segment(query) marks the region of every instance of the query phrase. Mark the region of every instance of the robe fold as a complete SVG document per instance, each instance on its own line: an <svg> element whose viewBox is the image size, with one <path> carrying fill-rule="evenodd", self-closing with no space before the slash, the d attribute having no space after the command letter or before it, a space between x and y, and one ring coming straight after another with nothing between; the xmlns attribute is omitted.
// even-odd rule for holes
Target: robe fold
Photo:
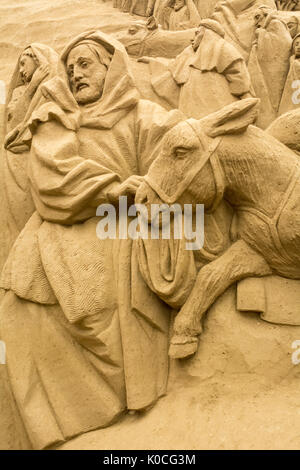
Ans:
<svg viewBox="0 0 300 470"><path fill-rule="evenodd" d="M267 127L277 116L282 95L288 72L292 39L285 23L272 14L267 17L265 27L258 30L258 37L251 50L248 67L253 87L257 97L261 100L260 114L257 121L257 125L263 129Z"/></svg>
<svg viewBox="0 0 300 470"><path fill-rule="evenodd" d="M27 126L31 116L35 109L39 107L44 98L40 89L43 83L56 75L58 63L58 56L54 50L43 44L34 43L29 46L34 54L37 59L39 66L49 66L49 73L37 88L29 104L22 98L26 92L27 86L24 85L19 71L19 59L12 79L8 93L7 102L6 119L7 117L6 130L7 134L4 143L3 160L2 167L4 186L4 204L6 227L5 234L6 248L7 254L18 235L23 228L35 209L30 190L27 172L29 154L27 146L17 144L19 135Z"/></svg>
<svg viewBox="0 0 300 470"><path fill-rule="evenodd" d="M173 108L177 107L188 117L199 119L218 110L234 101L238 100L240 96L249 92L251 87L250 79L245 62L239 52L230 44L212 30L206 29L198 49L195 53L192 46L187 47L168 67L160 62L152 60L150 61L151 83L156 94L162 98Z"/></svg>
<svg viewBox="0 0 300 470"><path fill-rule="evenodd" d="M18 144L30 147L29 179L36 211L26 225L12 249L1 276L1 285L6 291L0 310L0 339L6 342L7 354L8 387L14 400L12 405L28 439L28 445L38 449L47 447L93 429L107 426L116 420L127 409L139 410L151 405L166 392L168 372L168 336L170 309L149 289L141 275L131 240L100 240L96 233L98 223L101 219L95 215L98 204L108 201L108 191L133 174L144 175L158 154L163 135L185 117L178 110L168 112L156 104L139 99L128 66L128 57L122 45L99 31L81 35L69 44L62 56L63 65L70 50L81 41L87 39L105 46L113 55L106 77L102 98L95 104L79 108L68 88L66 77L53 79L42 88L47 102L34 112L28 126L20 136Z"/></svg>

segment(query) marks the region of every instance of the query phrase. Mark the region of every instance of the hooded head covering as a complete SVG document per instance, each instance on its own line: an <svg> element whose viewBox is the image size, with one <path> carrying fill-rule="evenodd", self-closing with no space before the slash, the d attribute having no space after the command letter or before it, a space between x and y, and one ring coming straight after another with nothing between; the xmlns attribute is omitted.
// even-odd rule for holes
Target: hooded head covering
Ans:
<svg viewBox="0 0 300 470"><path fill-rule="evenodd" d="M234 61L243 59L241 55L237 50L237 49L224 39L225 33L221 25L217 21L209 19L201 21L199 26L206 28L202 39L197 51L193 51L192 45L185 49L170 67L170 70L174 79L178 85L183 85L189 80L190 74L190 66L204 72L213 71L222 74L227 67L231 65Z"/></svg>
<svg viewBox="0 0 300 470"><path fill-rule="evenodd" d="M7 103L10 104L14 90L23 84L23 80L21 76L19 63L22 56L27 51L33 54L38 66L48 65L49 69L49 73L43 80L36 90L22 123L18 123L18 128L10 131L5 140L5 147L13 150L14 146L14 142L18 137L19 132L22 132L34 110L37 109L43 100L42 94L40 90L43 83L57 75L59 58L58 54L50 47L43 44L36 43L32 43L25 48L20 55L17 62L10 84L7 97ZM6 111L6 116L7 114L8 108ZM14 137L10 136L14 135Z"/></svg>
<svg viewBox="0 0 300 470"><path fill-rule="evenodd" d="M300 38L300 33L299 33L293 38L292 45L292 50L294 56L294 44L297 39Z"/></svg>
<svg viewBox="0 0 300 470"><path fill-rule="evenodd" d="M293 16L291 16L286 19L286 23L290 32L291 35L294 40L295 35L299 33L299 26L300 26L299 22L299 18L295 15ZM291 31L291 30L288 25L291 24L295 26L295 33L293 37Z"/></svg>
<svg viewBox="0 0 300 470"><path fill-rule="evenodd" d="M59 58L58 54L50 47L43 44L36 43L32 43L25 48L20 55L17 62L9 87L7 99L7 103L9 103L12 97L13 91L19 86L23 85L23 80L20 73L20 68L19 63L22 56L27 51L32 52L36 59L39 66L48 65L50 69L49 74L44 81L49 79L53 77L57 74L57 70Z"/></svg>
<svg viewBox="0 0 300 470"><path fill-rule="evenodd" d="M83 127L102 129L110 129L136 105L140 97L135 85L130 69L129 58L123 45L118 41L102 32L93 30L81 34L72 40L65 48L61 55L57 76L50 80L40 88L46 102L33 113L27 124L18 135L15 140L15 145L30 147L32 136L39 122L47 122L50 116L55 116L66 128L74 130ZM95 102L84 106L79 106L70 89L66 66L69 52L79 45L87 45L99 59L108 69L101 98Z"/></svg>
<svg viewBox="0 0 300 470"><path fill-rule="evenodd" d="M139 99L139 94L135 86L134 80L130 70L129 58L123 45L115 39L99 31L89 31L78 36L69 43L64 50L61 56L60 73L60 77L49 82L43 87L43 92L50 100L59 105L62 110L72 114L76 118L80 117L76 125L93 128L106 129L111 128L134 107L135 107ZM101 98L95 102L84 106L79 106L74 97L70 89L66 66L69 52L79 45L87 45L103 65L107 66L107 72L104 84L103 92Z"/></svg>
<svg viewBox="0 0 300 470"><path fill-rule="evenodd" d="M279 21L284 25L287 30L288 28L286 22L279 16L277 10L274 9L267 5L261 5L256 9L255 14L258 12L261 12L266 13L265 18L264 29L266 29L269 25L271 22L271 21L275 19Z"/></svg>

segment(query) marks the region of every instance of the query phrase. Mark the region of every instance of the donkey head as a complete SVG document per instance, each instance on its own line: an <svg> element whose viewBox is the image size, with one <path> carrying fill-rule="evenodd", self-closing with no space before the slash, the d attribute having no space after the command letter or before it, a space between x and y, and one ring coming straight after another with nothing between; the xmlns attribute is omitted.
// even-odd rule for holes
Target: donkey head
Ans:
<svg viewBox="0 0 300 470"><path fill-rule="evenodd" d="M181 204L203 204L208 208L212 206L216 193L216 189L213 169L211 163L212 156L216 153L222 137L227 135L240 134L246 131L249 125L253 123L257 116L259 99L250 98L235 102L219 111L199 120L189 119L178 124L165 135L160 153L151 166L145 178L145 182L141 185L136 195L136 203L146 205L150 215L151 205L164 203L171 204L177 203Z"/></svg>

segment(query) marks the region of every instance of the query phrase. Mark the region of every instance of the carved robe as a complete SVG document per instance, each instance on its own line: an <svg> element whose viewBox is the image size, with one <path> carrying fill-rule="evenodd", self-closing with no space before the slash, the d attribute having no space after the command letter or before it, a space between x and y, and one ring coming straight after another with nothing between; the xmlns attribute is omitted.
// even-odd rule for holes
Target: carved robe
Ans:
<svg viewBox="0 0 300 470"><path fill-rule="evenodd" d="M107 74L102 98L96 103L80 109L67 85L67 79L56 78L44 85L43 92L48 101L35 112L20 141L31 145L29 172L34 203L37 209L20 235L10 254L2 274L1 285L6 291L0 310L0 337L7 345L8 388L14 397L13 407L28 437L28 446L40 449L90 430L110 425L125 409L139 410L151 405L166 392L168 369L168 334L170 309L151 292L140 275L130 240L100 240L96 233L99 217L95 217L98 204L109 202L108 191L133 174L145 174L158 153L161 140L165 133L184 117L179 111L167 112L158 105L139 99L128 68L128 56L120 43L101 33L95 32L75 38L62 55L64 61L74 45L87 38L105 46L114 54Z"/></svg>
<svg viewBox="0 0 300 470"><path fill-rule="evenodd" d="M140 0L136 1L132 0L123 0L122 5L122 9L124 12L128 12L131 10L133 3L135 3L133 7L133 13L137 15L144 16L146 16L147 11L148 7L148 0Z"/></svg>
<svg viewBox="0 0 300 470"><path fill-rule="evenodd" d="M248 67L254 89L257 97L261 99L261 111L256 124L263 129L267 127L277 116L282 95L288 72L290 52L292 40L289 32L285 23L271 13L267 18L264 28L260 28L257 33L257 39L252 48L249 59Z"/></svg>
<svg viewBox="0 0 300 470"><path fill-rule="evenodd" d="M253 20L254 14L257 8L263 5L276 9L274 0L225 0L216 2L216 5L213 13L212 18L220 22L226 33L226 39L234 45L243 56L247 63L252 46L254 30L254 22Z"/></svg>
<svg viewBox="0 0 300 470"><path fill-rule="evenodd" d="M162 10L161 16L159 20L162 24L163 28L171 31L182 30L197 27L201 19L193 0L186 0L186 5L181 8L182 9L176 10L168 5L169 1L161 6Z"/></svg>
<svg viewBox="0 0 300 470"><path fill-rule="evenodd" d="M167 67L159 61L150 61L151 82L154 91L172 107L177 107L188 117L199 119L238 99L241 95L250 92L250 80L246 65L242 57L236 49L212 30L206 29L204 36L196 53L190 45Z"/></svg>
<svg viewBox="0 0 300 470"><path fill-rule="evenodd" d="M5 238L6 244L6 254L7 254L18 235L23 228L35 209L31 195L27 173L28 160L29 156L28 150L25 145L18 145L18 135L23 132L33 112L41 103L44 99L40 91L40 86L47 80L57 74L58 56L54 50L46 45L34 43L29 46L36 57L39 65L49 65L49 73L37 88L29 104L24 98L27 88L23 83L19 71L19 60L18 62L10 84L7 100L8 104L6 113L7 121L6 130L7 134L4 143L3 168L4 194L6 226Z"/></svg>

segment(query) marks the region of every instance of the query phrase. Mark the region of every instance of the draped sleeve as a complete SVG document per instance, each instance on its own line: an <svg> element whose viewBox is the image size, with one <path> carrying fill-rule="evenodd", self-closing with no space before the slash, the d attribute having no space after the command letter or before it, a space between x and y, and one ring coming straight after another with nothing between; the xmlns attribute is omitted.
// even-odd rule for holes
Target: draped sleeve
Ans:
<svg viewBox="0 0 300 470"><path fill-rule="evenodd" d="M39 124L32 139L29 173L33 198L37 211L43 219L52 222L70 225L77 222L81 222L95 216L95 208L102 203L107 201L107 193L114 185L118 184L119 179L118 175L96 161L82 158L79 153L79 141L75 130L68 129L55 119Z"/></svg>
<svg viewBox="0 0 300 470"><path fill-rule="evenodd" d="M224 72L226 78L229 86L230 92L235 96L240 96L244 94L249 93L251 89L251 83L250 78L246 64L243 59L238 59L231 64Z"/></svg>

